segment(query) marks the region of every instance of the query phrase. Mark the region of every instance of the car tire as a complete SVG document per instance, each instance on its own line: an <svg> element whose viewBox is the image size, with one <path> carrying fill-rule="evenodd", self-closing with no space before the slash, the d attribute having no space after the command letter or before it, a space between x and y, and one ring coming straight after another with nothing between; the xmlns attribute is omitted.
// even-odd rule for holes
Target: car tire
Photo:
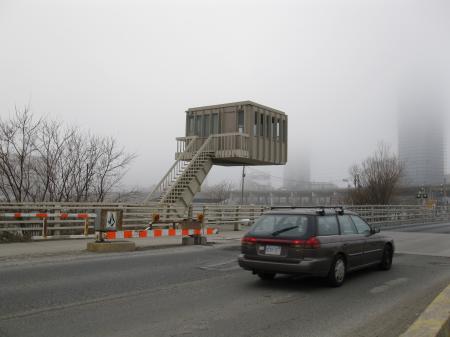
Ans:
<svg viewBox="0 0 450 337"><path fill-rule="evenodd" d="M393 255L392 245L386 244L384 248L382 257L381 261L379 265L379 269L382 270L390 270L392 265Z"/></svg>
<svg viewBox="0 0 450 337"><path fill-rule="evenodd" d="M344 258L343 255L337 255L334 259L329 272L328 277L328 282L331 286L335 287L339 287L340 286L344 283L346 275L346 263Z"/></svg>
<svg viewBox="0 0 450 337"><path fill-rule="evenodd" d="M276 274L274 273L257 273L257 274L261 280L262 280L266 281L273 280Z"/></svg>

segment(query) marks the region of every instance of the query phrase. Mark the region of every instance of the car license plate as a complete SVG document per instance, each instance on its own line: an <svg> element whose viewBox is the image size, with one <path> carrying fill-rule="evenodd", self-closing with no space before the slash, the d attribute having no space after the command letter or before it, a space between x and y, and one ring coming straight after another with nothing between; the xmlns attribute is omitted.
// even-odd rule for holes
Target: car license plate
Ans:
<svg viewBox="0 0 450 337"><path fill-rule="evenodd" d="M281 248L280 246L266 245L265 250L265 254L268 255L281 255Z"/></svg>

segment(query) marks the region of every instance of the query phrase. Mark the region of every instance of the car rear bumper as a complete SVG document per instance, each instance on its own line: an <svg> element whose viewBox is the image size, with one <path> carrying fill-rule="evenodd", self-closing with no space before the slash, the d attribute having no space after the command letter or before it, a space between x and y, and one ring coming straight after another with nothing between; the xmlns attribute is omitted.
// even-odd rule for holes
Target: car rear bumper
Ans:
<svg viewBox="0 0 450 337"><path fill-rule="evenodd" d="M318 259L302 260L297 263L287 263L252 259L246 258L244 254L240 254L238 258L238 263L243 269L258 272L268 272L285 274L300 275L323 276L327 276L332 262L328 258Z"/></svg>

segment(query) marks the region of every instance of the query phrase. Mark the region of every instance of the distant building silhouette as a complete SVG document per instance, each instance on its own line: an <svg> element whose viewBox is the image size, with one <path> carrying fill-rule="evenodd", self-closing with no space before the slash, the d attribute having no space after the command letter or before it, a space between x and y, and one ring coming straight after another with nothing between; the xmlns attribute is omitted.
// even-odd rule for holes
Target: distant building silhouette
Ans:
<svg viewBox="0 0 450 337"><path fill-rule="evenodd" d="M440 97L437 93L422 87L404 93L399 102L398 136L399 158L404 164L404 175L402 179L402 185L407 186L435 186L444 183L445 150L444 123L445 118L444 109Z"/></svg>
<svg viewBox="0 0 450 337"><path fill-rule="evenodd" d="M296 149L290 151L289 159L284 169L283 188L287 190L310 190L311 188L310 156L307 150L299 148L294 148Z"/></svg>
<svg viewBox="0 0 450 337"><path fill-rule="evenodd" d="M272 189L271 176L269 173L261 171L251 171L246 174L245 184L245 188L246 190L255 191L265 191L270 190Z"/></svg>

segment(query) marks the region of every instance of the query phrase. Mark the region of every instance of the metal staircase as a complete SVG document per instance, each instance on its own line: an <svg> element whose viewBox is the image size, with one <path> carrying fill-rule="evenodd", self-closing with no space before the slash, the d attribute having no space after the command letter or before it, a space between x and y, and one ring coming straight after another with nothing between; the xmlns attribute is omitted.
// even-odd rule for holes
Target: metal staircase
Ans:
<svg viewBox="0 0 450 337"><path fill-rule="evenodd" d="M200 189L201 185L209 172L213 164L212 159L215 153L215 145L217 143L212 141L213 135L204 140L202 138L203 144L198 149L194 149L200 139L197 137L193 137L183 152L179 153L175 162L153 191L145 200L146 203L157 200L161 204L167 204L182 207L188 207L191 203L195 195Z"/></svg>

